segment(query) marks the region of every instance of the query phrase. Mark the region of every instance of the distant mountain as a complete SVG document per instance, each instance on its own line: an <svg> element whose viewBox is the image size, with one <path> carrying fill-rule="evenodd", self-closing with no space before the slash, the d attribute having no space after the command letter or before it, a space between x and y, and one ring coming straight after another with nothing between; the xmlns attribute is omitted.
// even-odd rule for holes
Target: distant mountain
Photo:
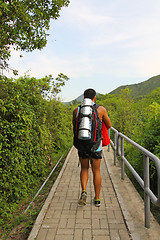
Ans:
<svg viewBox="0 0 160 240"><path fill-rule="evenodd" d="M75 105L82 102L83 98L83 94L81 95L75 99L69 102L64 102L62 103L70 105L71 104L75 104Z"/></svg>
<svg viewBox="0 0 160 240"><path fill-rule="evenodd" d="M74 105L81 103L83 99L83 94L81 95L72 101L68 102L64 102L64 104L70 104L68 105L72 104L76 104ZM97 95L99 94L98 92Z"/></svg>
<svg viewBox="0 0 160 240"><path fill-rule="evenodd" d="M155 89L159 87L160 87L160 75L156 76L155 76L147 80L137 84L134 84L121 86L114 90L109 93L110 94L120 94L121 90L126 88L127 87L132 90L131 95L131 96L136 97L138 97L149 94L150 93Z"/></svg>
<svg viewBox="0 0 160 240"><path fill-rule="evenodd" d="M83 98L83 94L81 95L75 99L78 103L81 102L82 102Z"/></svg>
<svg viewBox="0 0 160 240"><path fill-rule="evenodd" d="M110 92L109 94L120 94L121 92L121 90L125 89L127 87L132 90L131 95L132 96L135 98L140 97L146 95L150 93L157 88L160 87L160 75L156 76L155 76L147 80L137 84L134 84L121 86ZM83 94L81 95L72 101L68 102L64 102L64 104L75 104L75 105L82 102L83 98ZM98 92L97 96L99 94Z"/></svg>

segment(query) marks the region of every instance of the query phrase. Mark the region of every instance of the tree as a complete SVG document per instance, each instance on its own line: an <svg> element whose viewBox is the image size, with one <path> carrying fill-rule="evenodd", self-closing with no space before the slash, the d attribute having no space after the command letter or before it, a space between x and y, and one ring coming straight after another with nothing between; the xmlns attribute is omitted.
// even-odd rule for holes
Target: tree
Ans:
<svg viewBox="0 0 160 240"><path fill-rule="evenodd" d="M35 49L42 49L46 45L47 41L47 37L48 35L46 31L49 30L50 22L51 19L58 19L59 15L59 12L63 6L68 6L70 0L34 0L36 1L30 0L0 0L0 58L1 60L0 65L0 69L8 67L7 62L11 54L10 49L12 45L14 49L19 50L33 51Z"/></svg>

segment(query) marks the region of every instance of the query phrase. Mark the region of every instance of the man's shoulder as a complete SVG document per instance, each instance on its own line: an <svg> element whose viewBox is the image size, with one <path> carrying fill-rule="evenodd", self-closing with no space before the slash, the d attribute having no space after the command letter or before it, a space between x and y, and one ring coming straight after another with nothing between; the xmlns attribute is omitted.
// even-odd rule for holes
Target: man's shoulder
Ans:
<svg viewBox="0 0 160 240"><path fill-rule="evenodd" d="M99 104L97 109L100 111L106 111L105 107L104 107L100 105Z"/></svg>
<svg viewBox="0 0 160 240"><path fill-rule="evenodd" d="M106 110L103 106L99 105L97 109L97 110L100 120L102 120L104 115L106 115Z"/></svg>

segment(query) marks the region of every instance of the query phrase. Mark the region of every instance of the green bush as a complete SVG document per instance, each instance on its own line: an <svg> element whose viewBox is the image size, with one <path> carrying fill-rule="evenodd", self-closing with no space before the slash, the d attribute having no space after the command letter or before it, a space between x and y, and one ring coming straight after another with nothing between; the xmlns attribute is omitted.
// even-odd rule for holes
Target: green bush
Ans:
<svg viewBox="0 0 160 240"><path fill-rule="evenodd" d="M27 76L16 79L9 79L1 77L0 82L0 220L0 224L5 226L5 223L10 220L13 213L18 203L23 199L28 197L31 193L44 179L50 170L50 167L55 164L58 156L71 147L72 143L72 126L71 122L72 116L72 108L64 105L60 101L56 100L55 95L60 91L60 87L64 85L64 81L68 79L62 73L55 81L51 76L40 79L31 78Z"/></svg>

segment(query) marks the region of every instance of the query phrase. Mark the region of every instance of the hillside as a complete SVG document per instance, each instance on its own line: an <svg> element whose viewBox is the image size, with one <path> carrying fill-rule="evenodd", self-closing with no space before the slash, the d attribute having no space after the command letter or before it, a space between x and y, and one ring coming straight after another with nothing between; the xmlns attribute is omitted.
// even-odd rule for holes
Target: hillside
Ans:
<svg viewBox="0 0 160 240"><path fill-rule="evenodd" d="M68 102L62 102L65 104L69 104L67 105L74 104L78 104L82 102L83 98L83 94L81 95L72 101ZM97 93L97 97L98 95L100 93Z"/></svg>
<svg viewBox="0 0 160 240"><path fill-rule="evenodd" d="M120 94L121 92L121 90L125 89L127 87L132 90L131 95L132 96L135 98L136 98L149 94L154 90L159 87L160 87L160 75L157 75L147 80L137 84L134 84L121 86L110 92L109 94ZM69 104L67 105L73 104L77 104L81 102L83 98L83 94L81 95L72 101L68 102L62 102L65 104Z"/></svg>
<svg viewBox="0 0 160 240"><path fill-rule="evenodd" d="M121 86L109 93L110 94L118 94L122 91L121 90L126 88L127 87L132 90L131 95L134 97L138 97L149 94L150 93L155 89L159 87L160 87L160 75L156 76L155 76L147 80L137 84L134 84Z"/></svg>
<svg viewBox="0 0 160 240"><path fill-rule="evenodd" d="M63 103L68 105L73 104L75 105L79 103L83 100L83 94L81 95L75 99L71 101L67 102L63 102Z"/></svg>

